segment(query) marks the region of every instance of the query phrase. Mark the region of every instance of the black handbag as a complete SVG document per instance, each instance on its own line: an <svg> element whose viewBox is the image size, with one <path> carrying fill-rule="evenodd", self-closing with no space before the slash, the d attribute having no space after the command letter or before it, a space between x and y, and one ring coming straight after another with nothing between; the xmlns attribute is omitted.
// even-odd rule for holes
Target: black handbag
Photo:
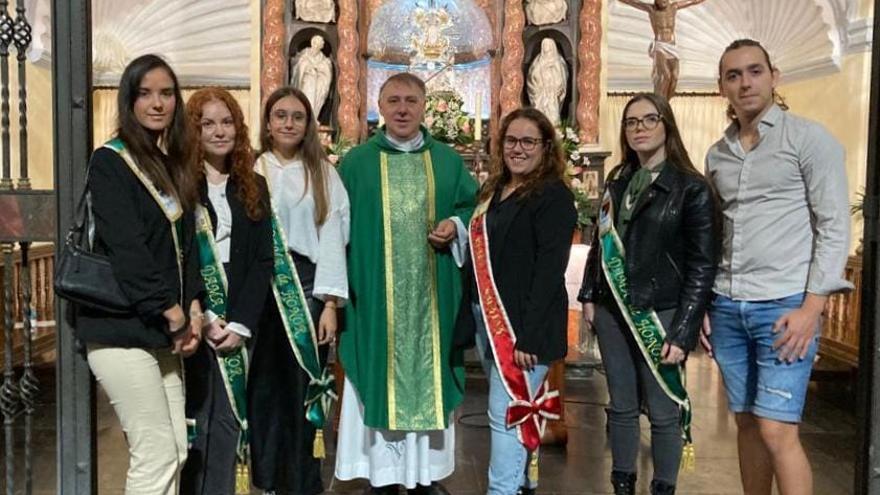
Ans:
<svg viewBox="0 0 880 495"><path fill-rule="evenodd" d="M92 252L89 242L90 203L87 207L89 165L86 172L86 184L80 197L76 208L74 225L70 228L56 261L54 287L56 295L72 303L114 314L129 314L133 312L130 301L121 290L112 270L108 256Z"/></svg>

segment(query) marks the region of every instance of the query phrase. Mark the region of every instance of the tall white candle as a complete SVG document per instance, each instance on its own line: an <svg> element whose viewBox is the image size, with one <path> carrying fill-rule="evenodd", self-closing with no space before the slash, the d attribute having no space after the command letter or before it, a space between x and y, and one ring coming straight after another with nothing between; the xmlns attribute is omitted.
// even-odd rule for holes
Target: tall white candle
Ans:
<svg viewBox="0 0 880 495"><path fill-rule="evenodd" d="M482 95L481 91L476 93L475 110L475 130L474 134L475 140L480 141L482 136Z"/></svg>

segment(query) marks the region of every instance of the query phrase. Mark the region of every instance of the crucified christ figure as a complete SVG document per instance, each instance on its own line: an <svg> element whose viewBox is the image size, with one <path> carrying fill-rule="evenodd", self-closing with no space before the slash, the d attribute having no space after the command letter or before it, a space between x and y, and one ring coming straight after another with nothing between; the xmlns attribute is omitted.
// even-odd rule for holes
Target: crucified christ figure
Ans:
<svg viewBox="0 0 880 495"><path fill-rule="evenodd" d="M638 0L619 0L620 2L648 13L654 34L654 39L649 50L649 54L653 59L652 79L655 93L670 99L674 96L679 73L679 60L678 53L675 43L675 23L677 11L686 8L699 4L706 0L654 0L654 3Z"/></svg>

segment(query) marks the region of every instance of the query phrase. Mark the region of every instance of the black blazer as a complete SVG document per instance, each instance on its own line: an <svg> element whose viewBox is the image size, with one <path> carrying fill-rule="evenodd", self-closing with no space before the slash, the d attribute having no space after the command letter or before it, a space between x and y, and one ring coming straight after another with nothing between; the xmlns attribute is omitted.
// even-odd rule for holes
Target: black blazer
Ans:
<svg viewBox="0 0 880 495"><path fill-rule="evenodd" d="M108 255L117 282L134 307L131 315L112 315L99 310L77 306L73 324L76 336L83 341L119 347L162 348L171 346L166 320L161 313L178 303L181 289L171 227L159 205L118 154L107 148L100 148L93 153L87 187L90 189L95 225L94 251ZM183 310L188 313L191 302L204 296L204 286L199 271L193 211L186 211L182 218L183 232L180 241L183 257Z"/></svg>
<svg viewBox="0 0 880 495"><path fill-rule="evenodd" d="M264 178L258 175L256 177L259 188L262 208L262 217L258 220L251 219L237 193L237 184L232 180L227 181L226 196L232 215L232 226L230 252L230 259L226 271L228 286L228 297L226 321L239 323L247 327L255 335L270 286L273 267L271 212L267 186ZM200 182L200 198L202 205L207 208L216 234L217 218L216 213L208 198L206 180Z"/></svg>
<svg viewBox="0 0 880 495"><path fill-rule="evenodd" d="M554 180L523 198L513 198L517 210L507 225L499 224L496 236L490 238L490 256L495 282L517 338L516 349L537 356L540 362L547 363L564 357L567 351L567 332L568 298L565 286L565 274L569 257L572 237L577 220L573 194L562 181ZM473 345L476 328L472 310L474 279L472 262L469 257L463 270L463 297L456 324L455 344L460 347L468 347Z"/></svg>
<svg viewBox="0 0 880 495"><path fill-rule="evenodd" d="M630 302L634 306L659 310L676 308L675 316L667 331L666 340L689 352L695 348L699 331L710 297L720 253L720 225L716 198L709 184L700 174L684 172L670 164L666 166L636 203L631 223L622 240L626 250L626 271ZM590 249L579 300L597 302L616 307L600 265L600 249ZM606 185L615 206L620 205L627 186L637 166L628 165L615 168L610 174ZM598 236L594 231L593 246L598 246Z"/></svg>

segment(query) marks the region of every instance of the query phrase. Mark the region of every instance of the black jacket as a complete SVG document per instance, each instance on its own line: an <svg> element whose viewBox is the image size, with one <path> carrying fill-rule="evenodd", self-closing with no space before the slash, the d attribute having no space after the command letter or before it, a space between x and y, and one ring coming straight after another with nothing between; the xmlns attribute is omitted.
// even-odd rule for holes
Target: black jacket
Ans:
<svg viewBox="0 0 880 495"><path fill-rule="evenodd" d="M499 225L496 236L490 236L490 257L495 283L517 339L516 349L537 356L540 362L545 363L564 357L567 351L567 329L568 299L564 279L569 257L572 237L577 219L573 195L563 182L555 180L523 198L514 198L516 211L509 223ZM456 324L456 345L462 348L473 345L476 328L471 307L474 283L473 265L469 257L463 270L463 297Z"/></svg>
<svg viewBox="0 0 880 495"><path fill-rule="evenodd" d="M230 259L226 271L228 287L228 295L226 321L239 323L245 326L255 334L270 287L273 265L271 210L265 178L256 176L260 190L263 217L258 220L252 220L248 215L244 205L238 197L236 183L231 180L227 181L226 196L232 215L232 226L230 252ZM200 182L200 196L202 205L207 208L216 234L217 215L208 198L206 181Z"/></svg>
<svg viewBox="0 0 880 495"><path fill-rule="evenodd" d="M720 252L720 223L717 216L718 206L713 190L703 176L684 172L669 163L635 204L631 222L622 241L626 251L626 272L631 305L658 310L677 308L674 318L665 339L689 352L695 347L700 326L710 298ZM579 300L614 305L600 265L600 249L590 249ZM617 212L627 185L635 170L636 166L620 165L612 171L606 184ZM594 233L592 246L598 247L597 233Z"/></svg>
<svg viewBox="0 0 880 495"><path fill-rule="evenodd" d="M121 347L163 348L171 345L166 321L162 313L179 302L181 288L171 226L158 204L118 154L108 148L100 148L92 154L88 185L91 195L95 226L94 251L108 255L117 282L134 307L131 315L111 315L95 309L77 307L74 324L76 336L83 341ZM204 296L204 286L199 271L193 211L186 211L182 218L183 225L180 243L183 256L183 310L188 313L191 302Z"/></svg>

